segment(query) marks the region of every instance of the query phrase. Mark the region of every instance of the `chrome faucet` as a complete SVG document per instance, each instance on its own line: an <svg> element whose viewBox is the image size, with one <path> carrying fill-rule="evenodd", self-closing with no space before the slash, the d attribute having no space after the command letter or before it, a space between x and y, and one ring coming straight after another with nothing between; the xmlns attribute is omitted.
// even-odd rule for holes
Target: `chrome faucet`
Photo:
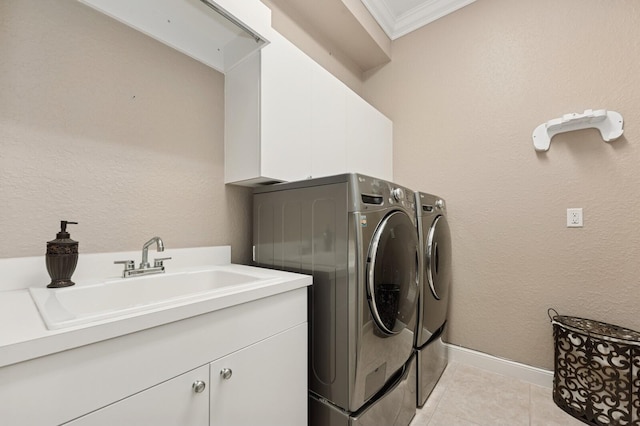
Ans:
<svg viewBox="0 0 640 426"><path fill-rule="evenodd" d="M156 243L157 252L164 252L164 244L161 238L156 236L152 238L143 245L142 252L142 259L139 268L144 269L150 268L150 265L148 261L148 248L154 243Z"/></svg>
<svg viewBox="0 0 640 426"><path fill-rule="evenodd" d="M148 248L155 243L157 252L164 252L164 243L160 237L153 237L143 245L142 252L142 258L139 269L135 269L135 263L133 260L115 261L114 264L124 264L124 269L122 275L123 278L149 274L165 273L165 269L163 263L166 260L172 259L171 257L159 258L155 258L153 268L148 261Z"/></svg>

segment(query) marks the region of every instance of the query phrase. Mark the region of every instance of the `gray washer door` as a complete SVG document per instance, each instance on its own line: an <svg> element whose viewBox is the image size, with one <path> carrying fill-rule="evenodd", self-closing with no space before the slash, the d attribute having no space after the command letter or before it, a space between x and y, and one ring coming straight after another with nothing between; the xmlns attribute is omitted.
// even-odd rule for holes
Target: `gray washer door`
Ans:
<svg viewBox="0 0 640 426"><path fill-rule="evenodd" d="M426 241L425 254L425 264L427 280L431 291L434 297L439 300L445 299L448 296L449 286L451 279L451 239L449 226L445 216L440 215L434 221L429 230Z"/></svg>
<svg viewBox="0 0 640 426"><path fill-rule="evenodd" d="M382 220L374 233L369 249L369 253L367 261L367 295L371 312L376 326L386 335L392 335L400 333L411 320L416 310L419 286L418 275L419 244L415 225L407 214L401 211L393 211Z"/></svg>

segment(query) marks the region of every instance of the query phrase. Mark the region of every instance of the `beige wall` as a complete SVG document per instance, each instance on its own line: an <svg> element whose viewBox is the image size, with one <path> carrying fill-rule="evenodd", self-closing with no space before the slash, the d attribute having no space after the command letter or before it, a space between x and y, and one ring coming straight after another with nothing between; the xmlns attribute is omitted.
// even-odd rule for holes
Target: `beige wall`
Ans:
<svg viewBox="0 0 640 426"><path fill-rule="evenodd" d="M223 75L75 1L3 0L0 4L0 206L1 237L0 257L44 255L46 241L54 239L61 219L74 220L80 223L70 228L83 253L136 250L150 237L160 235L168 248L231 245L234 262L246 262L250 259L251 191L245 188L227 187L223 184L224 82Z"/></svg>
<svg viewBox="0 0 640 426"><path fill-rule="evenodd" d="M449 339L452 343L539 367L553 368L552 330L546 312L551 306L562 314L587 317L640 330L640 59L640 3L635 0L604 2L600 0L532 1L493 0L477 2L393 42L393 62L369 76L364 86L366 97L394 120L394 179L410 187L441 195L447 199L453 238L454 271ZM547 153L535 153L530 135L537 125L570 112L581 112L589 108L618 110L625 119L625 136L610 144L603 142L597 130L586 130L555 136ZM584 229L566 229L566 208L584 208Z"/></svg>
<svg viewBox="0 0 640 426"><path fill-rule="evenodd" d="M362 71L355 62L342 53L338 46L332 46L331 43L309 28L302 25L297 21L303 21L303 19L295 15L294 10L289 10L285 13L271 0L262 0L263 3L271 9L272 15L272 25L274 29L288 39L306 54L319 64L338 78L346 85L357 93L361 93L362 89ZM295 16L288 16L291 14Z"/></svg>
<svg viewBox="0 0 640 426"><path fill-rule="evenodd" d="M640 116L640 5L634 0L604 2L600 0L478 1L393 43L393 62L367 77L364 96L394 120L394 166L397 181L414 188L439 194L447 199L454 242L454 267L449 340L460 345L540 367L552 367L552 338L546 308L639 329L640 273L640 127L637 121ZM0 220L2 224L0 257L43 255L46 241L54 238L60 218L79 221L71 233L85 253L136 249L152 235L161 235L169 248L232 244L234 261L247 262L250 255L250 189L223 186L223 75L73 1L7 0L0 2ZM544 121L588 108L607 108L621 112L626 120L624 138L606 145L594 129L556 136L547 154L536 154L530 141L533 128ZM585 228L566 229L565 216L567 207L584 207Z"/></svg>

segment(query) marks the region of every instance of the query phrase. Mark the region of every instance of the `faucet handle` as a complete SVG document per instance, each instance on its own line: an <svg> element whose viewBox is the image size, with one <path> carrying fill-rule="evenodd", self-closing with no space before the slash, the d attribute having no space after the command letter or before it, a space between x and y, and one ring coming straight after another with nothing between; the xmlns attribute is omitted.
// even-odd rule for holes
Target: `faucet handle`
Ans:
<svg viewBox="0 0 640 426"><path fill-rule="evenodd" d="M119 261L114 261L114 264L123 264L124 266L124 271L123 269L122 278L127 277L127 273L134 270L135 268L135 264L133 260L123 260Z"/></svg>
<svg viewBox="0 0 640 426"><path fill-rule="evenodd" d="M135 264L133 260L122 260L120 261L114 261L114 264L123 264L125 270L132 270L135 268Z"/></svg>
<svg viewBox="0 0 640 426"><path fill-rule="evenodd" d="M173 258L170 257L166 257L162 258L154 258L154 267L162 267L164 266L163 263L165 260L169 260Z"/></svg>

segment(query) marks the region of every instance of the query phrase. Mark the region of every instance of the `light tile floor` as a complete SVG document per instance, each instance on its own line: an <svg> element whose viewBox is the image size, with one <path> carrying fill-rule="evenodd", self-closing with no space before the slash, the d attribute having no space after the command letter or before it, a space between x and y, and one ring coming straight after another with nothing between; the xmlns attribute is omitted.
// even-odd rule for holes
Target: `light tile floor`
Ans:
<svg viewBox="0 0 640 426"><path fill-rule="evenodd" d="M583 426L584 424L566 413L556 406L552 399L552 390L463 364L450 363L423 408L418 410L410 426L557 426Z"/></svg>

